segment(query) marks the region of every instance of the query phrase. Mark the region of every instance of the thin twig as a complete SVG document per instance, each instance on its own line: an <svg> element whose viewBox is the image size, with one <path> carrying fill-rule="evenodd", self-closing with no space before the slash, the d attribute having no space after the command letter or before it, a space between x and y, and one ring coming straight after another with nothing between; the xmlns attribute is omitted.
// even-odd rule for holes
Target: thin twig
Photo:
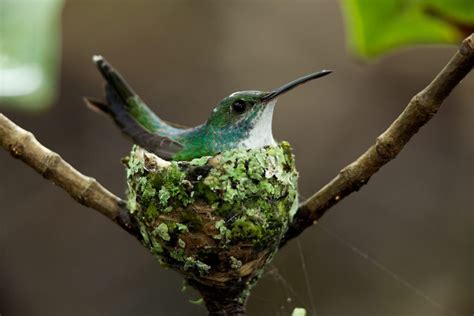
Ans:
<svg viewBox="0 0 474 316"><path fill-rule="evenodd" d="M281 247L291 239L299 235L307 228L311 226L329 209L351 193L358 190L369 181L370 177L376 173L381 167L396 157L406 144L418 131L423 126L436 114L444 100L463 78L470 72L474 65L474 34L470 34L462 43L458 51L430 84L423 90L413 97L399 117L394 121L386 131L377 138L375 143L363 154L356 160L341 170L337 176L321 189L307 200L302 203L289 230L281 243Z"/></svg>
<svg viewBox="0 0 474 316"><path fill-rule="evenodd" d="M0 145L8 151L12 156L21 160L35 170L45 178L51 181L63 189L79 203L96 210L114 222L133 235L139 237L136 227L130 217L124 201L107 190L95 179L82 174L61 158L61 156L45 147L37 141L33 134L21 128L15 124L0 112Z"/></svg>

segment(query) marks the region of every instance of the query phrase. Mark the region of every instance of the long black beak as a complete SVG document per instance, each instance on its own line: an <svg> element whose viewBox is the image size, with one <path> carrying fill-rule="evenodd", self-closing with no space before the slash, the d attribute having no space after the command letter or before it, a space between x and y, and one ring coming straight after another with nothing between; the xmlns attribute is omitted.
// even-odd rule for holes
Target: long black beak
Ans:
<svg viewBox="0 0 474 316"><path fill-rule="evenodd" d="M329 70L322 70L318 72L310 74L295 80L286 84L275 90L270 92L264 96L263 95L262 101L266 102L271 100L289 91L298 86L307 82L327 75L331 73L333 71Z"/></svg>

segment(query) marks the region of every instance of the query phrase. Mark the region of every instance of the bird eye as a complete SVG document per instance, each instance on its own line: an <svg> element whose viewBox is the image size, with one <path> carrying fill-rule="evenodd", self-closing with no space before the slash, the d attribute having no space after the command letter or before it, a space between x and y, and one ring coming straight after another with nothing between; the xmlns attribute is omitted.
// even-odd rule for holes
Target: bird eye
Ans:
<svg viewBox="0 0 474 316"><path fill-rule="evenodd" d="M232 105L232 109L236 112L239 113L243 113L246 109L246 103L244 101L240 100L236 100Z"/></svg>

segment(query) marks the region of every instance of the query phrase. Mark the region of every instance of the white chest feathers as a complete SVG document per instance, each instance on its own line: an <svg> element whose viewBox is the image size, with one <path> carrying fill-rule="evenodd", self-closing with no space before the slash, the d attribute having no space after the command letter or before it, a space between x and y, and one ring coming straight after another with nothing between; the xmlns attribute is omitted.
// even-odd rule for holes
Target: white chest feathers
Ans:
<svg viewBox="0 0 474 316"><path fill-rule="evenodd" d="M272 145L276 143L273 137L272 130L272 122L273 112L276 101L275 100L265 106L265 109L261 113L256 122L254 126L249 132L248 136L239 144L243 147L248 148L260 148L265 146Z"/></svg>

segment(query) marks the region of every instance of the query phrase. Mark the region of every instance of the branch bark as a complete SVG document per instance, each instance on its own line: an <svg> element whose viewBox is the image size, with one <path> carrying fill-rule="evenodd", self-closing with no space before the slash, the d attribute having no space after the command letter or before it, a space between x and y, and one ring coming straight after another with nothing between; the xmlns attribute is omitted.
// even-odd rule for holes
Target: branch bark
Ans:
<svg viewBox="0 0 474 316"><path fill-rule="evenodd" d="M386 131L379 136L371 147L355 161L343 168L335 178L307 200L301 204L294 220L280 246L284 245L291 239L296 237L313 224L329 209L351 193L357 191L369 181L370 177L376 173L379 169L397 156L408 142L418 131L424 125L436 114L444 100L463 78L470 72L474 65L474 34L472 34L462 42L459 49L448 63L428 86L412 98L405 109Z"/></svg>
<svg viewBox="0 0 474 316"><path fill-rule="evenodd" d="M130 217L124 201L106 189L95 179L82 174L61 158L61 156L45 147L37 141L33 134L19 127L6 117L0 113L0 145L8 151L13 157L21 160L35 170L45 178L51 181L63 189L73 198L82 205L95 209L102 214L136 237L140 239L140 235L137 230L136 226Z"/></svg>

